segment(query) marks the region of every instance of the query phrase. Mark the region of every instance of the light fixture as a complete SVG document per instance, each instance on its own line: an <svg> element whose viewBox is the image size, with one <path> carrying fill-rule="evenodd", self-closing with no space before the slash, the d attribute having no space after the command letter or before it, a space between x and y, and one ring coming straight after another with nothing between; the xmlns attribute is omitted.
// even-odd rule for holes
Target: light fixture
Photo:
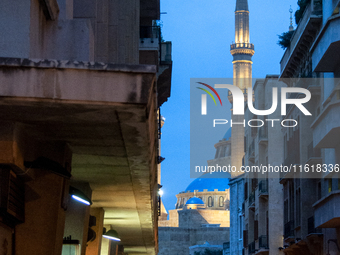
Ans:
<svg viewBox="0 0 340 255"><path fill-rule="evenodd" d="M103 237L107 238L114 241L121 241L121 240L118 234L115 230L112 229L103 234Z"/></svg>
<svg viewBox="0 0 340 255"><path fill-rule="evenodd" d="M92 203L92 201L82 192L78 189L74 188L75 187L70 186L69 193L73 199L74 199L82 203L87 205L91 205Z"/></svg>

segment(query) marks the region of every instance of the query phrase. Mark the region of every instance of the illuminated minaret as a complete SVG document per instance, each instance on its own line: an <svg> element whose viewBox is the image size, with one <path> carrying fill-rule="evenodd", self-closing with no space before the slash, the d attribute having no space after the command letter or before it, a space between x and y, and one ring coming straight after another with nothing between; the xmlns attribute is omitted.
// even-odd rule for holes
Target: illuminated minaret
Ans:
<svg viewBox="0 0 340 255"><path fill-rule="evenodd" d="M245 99L247 101L247 88L252 86L251 77L252 79L252 57L254 54L254 45L250 43L249 36L249 19L248 0L236 0L235 19L235 43L232 44L230 51L233 57L233 83L241 89L243 90ZM231 141L231 165L236 167L239 170L242 165L242 159L244 155L244 125L243 127L244 116L238 115L233 115L232 118L233 123ZM240 172L232 173L232 178L238 176ZM232 98L230 94L229 100L232 104Z"/></svg>

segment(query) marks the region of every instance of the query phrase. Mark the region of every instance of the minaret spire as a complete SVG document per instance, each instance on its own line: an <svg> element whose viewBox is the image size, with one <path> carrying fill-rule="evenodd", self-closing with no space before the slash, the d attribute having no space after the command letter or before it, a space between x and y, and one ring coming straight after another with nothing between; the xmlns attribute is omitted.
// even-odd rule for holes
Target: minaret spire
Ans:
<svg viewBox="0 0 340 255"><path fill-rule="evenodd" d="M289 31L293 31L294 29L292 19L292 15L293 11L291 7L291 5L289 10L290 14L290 22Z"/></svg>
<svg viewBox="0 0 340 255"><path fill-rule="evenodd" d="M248 4L247 0L237 0L236 2L236 6L235 11L249 11L248 8Z"/></svg>

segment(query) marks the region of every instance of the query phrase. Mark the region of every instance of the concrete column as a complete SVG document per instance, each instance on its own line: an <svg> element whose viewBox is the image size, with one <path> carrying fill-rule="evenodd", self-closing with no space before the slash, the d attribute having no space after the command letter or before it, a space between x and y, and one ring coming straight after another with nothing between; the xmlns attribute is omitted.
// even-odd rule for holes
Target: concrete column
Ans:
<svg viewBox="0 0 340 255"><path fill-rule="evenodd" d="M63 187L65 184L64 178L53 173L40 169L32 170L29 171L34 171L35 179L26 183L25 188L25 223L16 226L15 231L15 255L25 255L29 254L40 255L61 255L65 218L64 210L62 207L63 191Z"/></svg>
<svg viewBox="0 0 340 255"><path fill-rule="evenodd" d="M86 248L86 255L100 255L101 253L102 238L103 230L104 210L103 208L90 208L90 215L96 217L96 226L91 227L92 230L95 231L96 235L96 237L94 241L88 243L88 245Z"/></svg>

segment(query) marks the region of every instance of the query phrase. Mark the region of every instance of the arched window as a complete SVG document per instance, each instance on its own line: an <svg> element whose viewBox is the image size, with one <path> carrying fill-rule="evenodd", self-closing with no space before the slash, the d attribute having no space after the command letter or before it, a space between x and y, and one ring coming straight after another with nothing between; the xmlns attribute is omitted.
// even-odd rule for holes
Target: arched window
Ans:
<svg viewBox="0 0 340 255"><path fill-rule="evenodd" d="M210 195L208 198L208 207L213 207L214 203L213 204L213 199Z"/></svg>
<svg viewBox="0 0 340 255"><path fill-rule="evenodd" d="M221 196L219 198L219 207L223 207L224 205L224 198L225 197Z"/></svg>

